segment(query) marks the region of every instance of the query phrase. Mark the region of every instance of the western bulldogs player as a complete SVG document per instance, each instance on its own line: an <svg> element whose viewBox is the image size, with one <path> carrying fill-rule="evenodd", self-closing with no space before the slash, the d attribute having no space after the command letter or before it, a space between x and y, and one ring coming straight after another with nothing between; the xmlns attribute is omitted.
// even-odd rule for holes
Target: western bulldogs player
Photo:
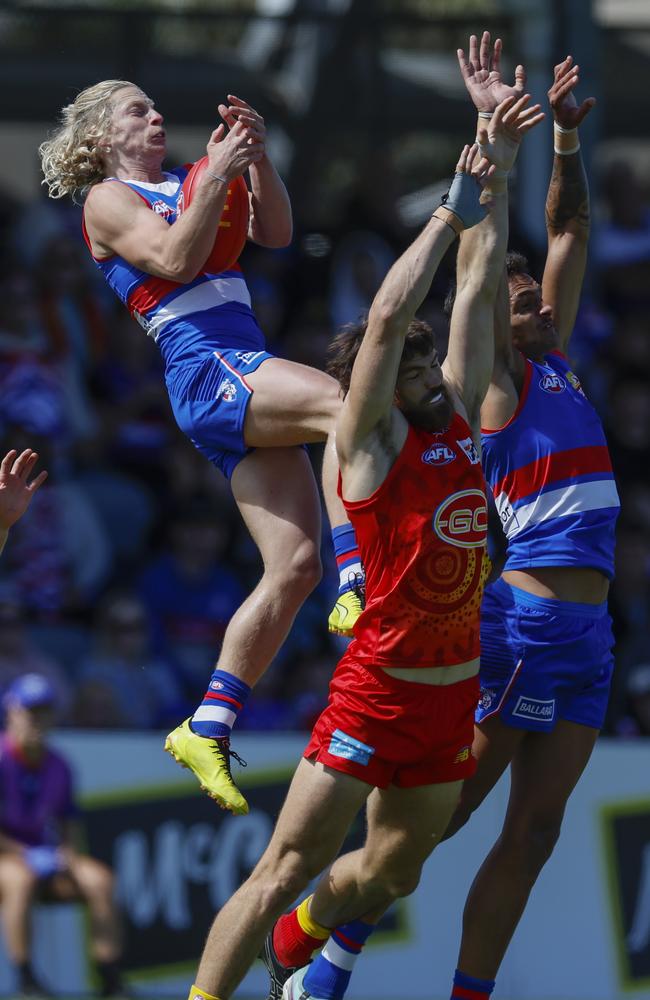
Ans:
<svg viewBox="0 0 650 1000"><path fill-rule="evenodd" d="M585 269L590 220L588 191L577 128L595 102L590 98L578 105L573 93L580 75L569 55L556 68L548 97L554 116L554 165L546 203L548 253L541 287L529 273L525 258L510 254L495 322L496 354L492 380L481 413L484 470L507 536L507 558L501 579L486 589L481 612L481 689L473 751L478 761L477 773L464 785L461 801L446 836L461 828L510 764L511 792L503 831L474 879L465 907L462 938L452 997L486 1000L535 881L557 841L567 800L587 763L605 715L613 665L611 624L605 601L614 566L614 532L619 503L602 426L566 356ZM489 32L471 37L468 60L459 49L460 67L481 122L488 120L500 100L523 91L523 70L517 67L515 88L504 85L500 73L501 40L491 49Z"/></svg>
<svg viewBox="0 0 650 1000"><path fill-rule="evenodd" d="M250 179L250 239L268 248L288 245L292 234L292 215L286 190L266 152L264 119L244 101L232 95L218 108L224 122L213 132L207 145L208 165L187 209L177 212L185 167L165 173L166 136L163 118L140 88L126 81L108 80L82 91L62 113L61 127L39 149L50 196L85 196L84 236L95 261L108 283L161 349L170 401L177 422L200 451L230 478L233 494L263 560L264 573L257 587L231 619L205 696L197 711L168 737L166 747L178 761L191 768L210 795L235 814L249 811L230 774L229 732L251 689L282 645L299 608L320 578L320 500L308 457L299 444L327 440L340 406L337 383L323 372L270 355L252 311L245 279L238 265L216 275L202 268L214 244L230 181L247 171ZM361 608L355 583L361 570L352 533L335 491L335 473L328 507L347 594L336 603L337 629L344 631ZM325 451L333 456L332 442Z"/></svg>

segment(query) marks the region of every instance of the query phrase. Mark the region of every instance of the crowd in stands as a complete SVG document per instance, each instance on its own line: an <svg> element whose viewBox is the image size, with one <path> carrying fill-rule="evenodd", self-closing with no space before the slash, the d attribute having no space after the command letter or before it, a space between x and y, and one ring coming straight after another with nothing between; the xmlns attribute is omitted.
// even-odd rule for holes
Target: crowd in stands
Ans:
<svg viewBox="0 0 650 1000"><path fill-rule="evenodd" d="M40 198L27 205L7 203L0 207L0 451L33 447L50 474L23 519L13 529L0 565L0 690L27 671L45 675L58 692L58 724L92 728L173 727L202 697L227 620L261 573L256 552L241 524L225 480L191 445L175 425L166 395L158 349L106 287L82 243L79 208ZM650 735L650 461L650 203L630 163L611 163L600 187L601 220L595 229L588 282L572 345L576 369L605 421L622 503L618 534L617 576L610 596L617 637L617 668L607 731L622 736ZM347 231L308 235L299 229L289 250L265 251L249 246L242 259L258 318L274 353L323 368L328 341L337 325L357 319L368 306L389 265L408 241L383 226L384 205L374 225L369 212L349 217ZM324 703L329 677L345 642L327 632L326 621L338 588L326 524L323 539L324 580L302 608L291 635L239 719L238 728L262 730L308 729ZM441 281L426 306L424 316L444 338ZM321 449L311 449L313 462L320 469Z"/></svg>

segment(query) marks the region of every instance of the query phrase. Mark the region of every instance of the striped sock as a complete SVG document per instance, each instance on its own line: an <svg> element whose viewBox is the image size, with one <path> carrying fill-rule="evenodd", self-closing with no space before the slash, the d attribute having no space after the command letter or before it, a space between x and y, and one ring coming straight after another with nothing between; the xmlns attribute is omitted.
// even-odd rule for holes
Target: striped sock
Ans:
<svg viewBox="0 0 650 1000"><path fill-rule="evenodd" d="M190 724L192 731L203 737L212 738L229 736L238 715L251 691L250 687L233 675L221 669L214 669L208 689L201 704L192 717Z"/></svg>
<svg viewBox="0 0 650 1000"><path fill-rule="evenodd" d="M312 896L310 896L291 912L280 917L273 928L273 945L275 953L282 965L286 967L302 967L309 962L314 951L322 946L325 940L330 936L331 928L326 928L312 919L309 909Z"/></svg>
<svg viewBox="0 0 650 1000"><path fill-rule="evenodd" d="M320 1000L342 1000L350 980L352 968L366 941L375 928L371 925L360 920L355 920L334 929L322 952L315 958L304 977L303 986L308 993Z"/></svg>
<svg viewBox="0 0 650 1000"><path fill-rule="evenodd" d="M482 980L468 975L457 969L454 976L452 992L450 1000L488 1000L495 986L495 981Z"/></svg>
<svg viewBox="0 0 650 1000"><path fill-rule="evenodd" d="M339 595L364 582L365 578L365 573L361 559L354 529L349 522L332 529L332 537L339 576Z"/></svg>

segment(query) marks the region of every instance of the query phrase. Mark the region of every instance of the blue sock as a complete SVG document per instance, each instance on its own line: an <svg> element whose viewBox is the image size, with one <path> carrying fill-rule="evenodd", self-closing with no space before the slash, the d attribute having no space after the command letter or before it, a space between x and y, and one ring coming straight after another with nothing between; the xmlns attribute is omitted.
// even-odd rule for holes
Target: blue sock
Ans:
<svg viewBox="0 0 650 1000"><path fill-rule="evenodd" d="M468 975L457 969L454 976L452 992L450 1000L488 1000L495 986L495 981L482 980Z"/></svg>
<svg viewBox="0 0 650 1000"><path fill-rule="evenodd" d="M320 954L313 960L303 980L304 988L314 997L324 1000L342 1000L348 985L354 963L375 926L359 920L355 920L335 928Z"/></svg>
<svg viewBox="0 0 650 1000"><path fill-rule="evenodd" d="M251 691L250 687L233 675L221 669L214 669L208 689L201 704L192 717L191 722L192 731L204 737L213 738L229 736L232 728Z"/></svg>
<svg viewBox="0 0 650 1000"><path fill-rule="evenodd" d="M361 559L354 529L349 522L332 529L332 538L339 576L339 595L357 586L363 585L365 578L365 573Z"/></svg>

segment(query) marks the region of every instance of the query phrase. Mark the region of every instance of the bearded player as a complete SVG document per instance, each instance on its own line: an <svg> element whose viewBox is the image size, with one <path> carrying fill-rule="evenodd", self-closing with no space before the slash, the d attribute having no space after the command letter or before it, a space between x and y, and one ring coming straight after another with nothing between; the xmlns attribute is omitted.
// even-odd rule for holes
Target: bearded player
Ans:
<svg viewBox="0 0 650 1000"><path fill-rule="evenodd" d="M414 891L423 864L447 826L464 780L475 769L470 750L477 693L479 609L484 577L487 509L479 451L479 414L493 361L492 322L507 237L506 175L514 159L521 133L540 119L526 96L515 104L512 97L501 105L481 139L501 176L488 178L489 214L479 202L480 189L473 178L486 179L488 161L465 148L448 198L382 282L365 325L343 331L335 343L338 373L345 398L337 424L336 441L341 470L339 490L359 538L367 572L367 602L351 644L335 670L328 705L316 723L269 846L252 875L217 916L204 951L191 1000L231 997L279 914L336 855L358 810L368 800L368 833L364 849L336 860L307 909L311 928L336 928L323 960L290 975L282 987L286 998L321 997L333 979L349 977L349 959L360 952L373 927L360 918L380 903ZM452 319L448 355L441 368L430 328L414 319L442 257L460 232L487 215L487 220L464 235L458 260L459 292Z"/></svg>

